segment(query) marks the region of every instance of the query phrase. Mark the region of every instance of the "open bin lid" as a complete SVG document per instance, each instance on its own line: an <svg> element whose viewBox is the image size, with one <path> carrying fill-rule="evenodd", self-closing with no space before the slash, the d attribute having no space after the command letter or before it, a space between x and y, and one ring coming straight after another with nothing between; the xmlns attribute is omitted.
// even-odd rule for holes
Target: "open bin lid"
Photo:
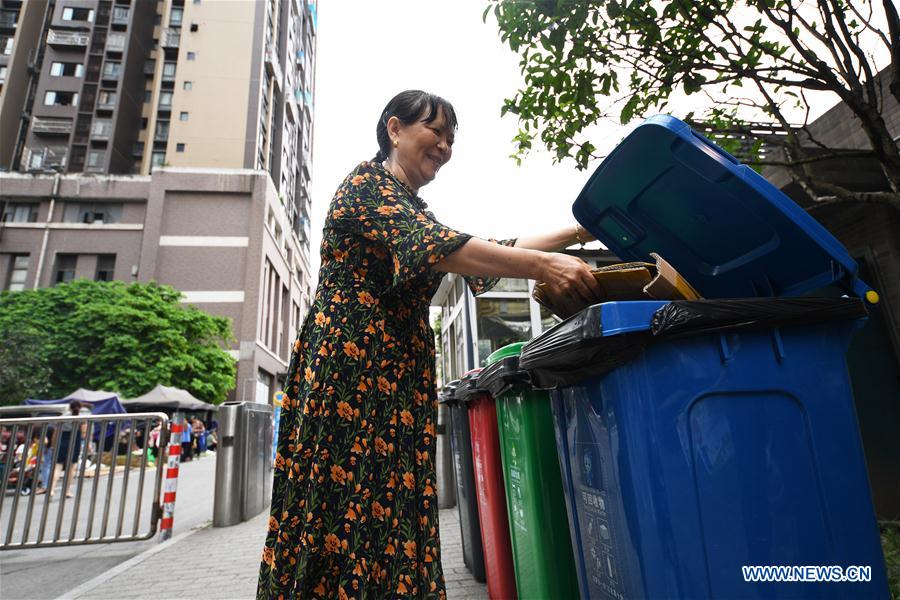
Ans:
<svg viewBox="0 0 900 600"><path fill-rule="evenodd" d="M650 252L659 253L706 298L796 296L833 284L874 304L878 295L858 278L858 265L835 238L791 199L754 171L676 118L659 114L637 127L598 167L574 203L573 214L580 223L624 261L650 261Z"/></svg>

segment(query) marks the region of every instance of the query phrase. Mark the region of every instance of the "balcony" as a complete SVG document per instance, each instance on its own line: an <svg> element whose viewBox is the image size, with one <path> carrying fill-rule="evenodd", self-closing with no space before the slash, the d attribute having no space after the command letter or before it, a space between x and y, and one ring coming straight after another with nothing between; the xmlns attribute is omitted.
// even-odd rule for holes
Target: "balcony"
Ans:
<svg viewBox="0 0 900 600"><path fill-rule="evenodd" d="M116 6L113 10L111 22L114 25L127 25L129 20L130 12L129 8L120 7Z"/></svg>
<svg viewBox="0 0 900 600"><path fill-rule="evenodd" d="M29 171L64 171L66 164L66 149L62 147L60 148L40 148L28 149L25 156L26 160L23 162L24 170Z"/></svg>
<svg viewBox="0 0 900 600"><path fill-rule="evenodd" d="M277 54L272 46L267 46L265 53L265 66L267 71L275 80L279 88L281 88L283 72Z"/></svg>
<svg viewBox="0 0 900 600"><path fill-rule="evenodd" d="M106 44L106 50L109 52L116 52L120 53L123 52L126 44L126 37L122 34L110 34L107 39Z"/></svg>
<svg viewBox="0 0 900 600"><path fill-rule="evenodd" d="M94 120L91 129L91 139L96 140L108 140L112 132L112 124L110 120L104 120Z"/></svg>
<svg viewBox="0 0 900 600"><path fill-rule="evenodd" d="M79 47L86 47L89 43L90 39L90 35L84 32L66 31L62 31L50 29L47 35L47 43L52 46Z"/></svg>
<svg viewBox="0 0 900 600"><path fill-rule="evenodd" d="M166 121L158 121L156 131L154 137L154 142L167 142L169 135L169 123Z"/></svg>
<svg viewBox="0 0 900 600"><path fill-rule="evenodd" d="M116 105L116 98L110 97L104 98L101 96L97 103L97 110L114 110Z"/></svg>
<svg viewBox="0 0 900 600"><path fill-rule="evenodd" d="M0 11L0 29L15 29L17 22L17 12L9 11Z"/></svg>
<svg viewBox="0 0 900 600"><path fill-rule="evenodd" d="M290 92L285 92L285 104L287 111L288 117L292 123L297 123L300 118L300 113L296 103L294 99L294 95Z"/></svg>
<svg viewBox="0 0 900 600"><path fill-rule="evenodd" d="M85 172L104 172L105 155L105 151L99 150L92 150L88 152L87 159L84 169Z"/></svg>
<svg viewBox="0 0 900 600"><path fill-rule="evenodd" d="M160 46L165 49L178 49L180 45L180 30L172 28L168 28L163 31L160 43Z"/></svg>
<svg viewBox="0 0 900 600"><path fill-rule="evenodd" d="M71 133L73 126L72 120L68 119L45 118L41 117L33 117L31 131L36 134L49 135L67 135Z"/></svg>

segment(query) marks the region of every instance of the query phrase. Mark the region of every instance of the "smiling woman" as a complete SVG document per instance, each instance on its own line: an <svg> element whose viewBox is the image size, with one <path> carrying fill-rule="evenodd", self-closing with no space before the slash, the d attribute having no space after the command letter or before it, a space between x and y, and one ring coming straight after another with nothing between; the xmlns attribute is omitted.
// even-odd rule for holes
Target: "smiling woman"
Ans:
<svg viewBox="0 0 900 600"><path fill-rule="evenodd" d="M346 177L333 198L323 229L319 282L312 307L298 335L289 367L278 440L271 510L258 587L257 598L446 597L441 565L434 455L436 427L434 335L429 324L428 304L445 271L463 274L475 294L488 290L503 276L546 280L589 302L598 291L589 267L578 258L549 252L588 238L576 228L521 240L483 241L440 224L418 196L418 190L431 181L451 156L457 116L448 101L422 91L406 91L393 98L381 114L376 131L380 151L372 161L362 163Z"/></svg>

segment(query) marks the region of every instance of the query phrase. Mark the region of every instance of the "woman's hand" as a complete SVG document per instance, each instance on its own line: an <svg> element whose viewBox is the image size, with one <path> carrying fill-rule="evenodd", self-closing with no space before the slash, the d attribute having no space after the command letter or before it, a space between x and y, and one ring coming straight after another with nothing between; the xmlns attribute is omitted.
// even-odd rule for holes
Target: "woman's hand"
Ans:
<svg viewBox="0 0 900 600"><path fill-rule="evenodd" d="M601 301L602 297L602 290L593 275L589 265L577 257L558 253L542 253L540 281L547 283L555 304L570 314L574 314L583 308Z"/></svg>

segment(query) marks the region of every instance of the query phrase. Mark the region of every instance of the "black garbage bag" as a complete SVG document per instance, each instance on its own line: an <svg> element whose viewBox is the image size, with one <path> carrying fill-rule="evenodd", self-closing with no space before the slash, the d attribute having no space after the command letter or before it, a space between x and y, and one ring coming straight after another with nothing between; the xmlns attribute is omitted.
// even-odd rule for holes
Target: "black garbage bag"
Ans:
<svg viewBox="0 0 900 600"><path fill-rule="evenodd" d="M519 360L519 368L527 372L532 385L539 389L549 389L571 384L587 377L607 372L637 357L652 340L650 330L607 337L603 337L601 315L602 303L587 308L545 332L525 345Z"/></svg>
<svg viewBox="0 0 900 600"><path fill-rule="evenodd" d="M860 298L754 298L687 301L674 301L656 311L651 322L651 333L657 337L668 337L726 331L737 331L767 329L771 328L860 318L868 315L864 303Z"/></svg>
<svg viewBox="0 0 900 600"><path fill-rule="evenodd" d="M528 373L519 367L519 356L508 356L493 363L482 370L477 384L479 389L487 392L495 398L514 386L521 384L527 384L530 380Z"/></svg>
<svg viewBox="0 0 900 600"><path fill-rule="evenodd" d="M862 318L867 314L863 300L856 298L749 298L744 299L690 300L672 301L655 312L647 330L604 337L601 318L602 304L592 306L550 329L524 346L519 363L520 369L527 371L533 386L539 389L550 389L574 384L588 377L604 374L638 357L648 345L668 339L711 333L756 330Z"/></svg>

